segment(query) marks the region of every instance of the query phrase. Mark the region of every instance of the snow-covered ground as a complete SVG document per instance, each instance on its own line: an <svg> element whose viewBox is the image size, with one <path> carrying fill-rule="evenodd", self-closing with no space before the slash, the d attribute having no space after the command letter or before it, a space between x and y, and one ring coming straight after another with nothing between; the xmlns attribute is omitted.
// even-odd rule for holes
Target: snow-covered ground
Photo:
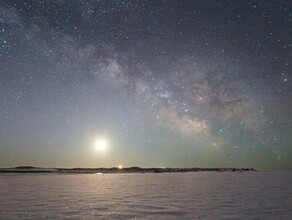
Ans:
<svg viewBox="0 0 292 220"><path fill-rule="evenodd" d="M225 172L221 173L215 172L197 172L197 173L125 174L105 174L101 175L89 174L0 174L0 219L6 220L13 219L197 219L292 219L292 172L247 172L243 173Z"/></svg>

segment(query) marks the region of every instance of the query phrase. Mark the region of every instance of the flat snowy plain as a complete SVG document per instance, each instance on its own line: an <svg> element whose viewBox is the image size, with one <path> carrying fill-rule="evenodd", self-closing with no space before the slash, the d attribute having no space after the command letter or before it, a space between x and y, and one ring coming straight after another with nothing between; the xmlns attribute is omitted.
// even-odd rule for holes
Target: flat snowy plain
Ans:
<svg viewBox="0 0 292 220"><path fill-rule="evenodd" d="M157 174L153 173L143 174L105 174L101 175L93 174L0 174L0 219L6 220L15 219L292 219L292 172L246 172L242 173L232 172L198 172L194 173L163 173Z"/></svg>

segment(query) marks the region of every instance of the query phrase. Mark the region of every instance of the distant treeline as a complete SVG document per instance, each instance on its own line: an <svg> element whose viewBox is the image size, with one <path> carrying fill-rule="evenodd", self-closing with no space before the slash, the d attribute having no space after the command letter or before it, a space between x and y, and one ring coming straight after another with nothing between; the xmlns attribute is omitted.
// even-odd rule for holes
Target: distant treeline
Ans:
<svg viewBox="0 0 292 220"><path fill-rule="evenodd" d="M232 172L234 172L257 171L253 168L149 168L133 167L117 168L119 167L103 168L44 168L29 166L17 166L19 167L7 168L2 168L1 167L0 172L4 172L27 173L81 173L164 173L187 172L195 172L206 171L223 172L227 171Z"/></svg>

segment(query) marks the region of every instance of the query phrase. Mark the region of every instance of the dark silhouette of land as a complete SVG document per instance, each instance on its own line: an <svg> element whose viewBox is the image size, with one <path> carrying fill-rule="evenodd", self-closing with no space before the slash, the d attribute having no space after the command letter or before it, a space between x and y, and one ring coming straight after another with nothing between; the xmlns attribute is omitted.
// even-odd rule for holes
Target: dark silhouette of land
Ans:
<svg viewBox="0 0 292 220"><path fill-rule="evenodd" d="M188 172L200 172L204 171L223 172L236 172L257 171L253 168L149 168L133 167L117 168L119 167L105 168L45 168L29 166L18 166L20 167L6 168L0 168L0 173L62 173L78 173L82 174L82 173L86 174L97 173L103 174L110 173L167 173Z"/></svg>

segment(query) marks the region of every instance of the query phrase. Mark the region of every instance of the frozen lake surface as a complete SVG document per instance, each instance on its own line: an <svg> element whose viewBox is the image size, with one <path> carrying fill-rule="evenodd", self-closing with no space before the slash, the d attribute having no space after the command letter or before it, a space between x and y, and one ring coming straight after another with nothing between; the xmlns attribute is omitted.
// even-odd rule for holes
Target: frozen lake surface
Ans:
<svg viewBox="0 0 292 220"><path fill-rule="evenodd" d="M6 220L13 219L292 219L292 172L246 172L242 173L226 172L196 172L198 173L124 174L106 174L102 175L88 174L0 174L0 219Z"/></svg>

